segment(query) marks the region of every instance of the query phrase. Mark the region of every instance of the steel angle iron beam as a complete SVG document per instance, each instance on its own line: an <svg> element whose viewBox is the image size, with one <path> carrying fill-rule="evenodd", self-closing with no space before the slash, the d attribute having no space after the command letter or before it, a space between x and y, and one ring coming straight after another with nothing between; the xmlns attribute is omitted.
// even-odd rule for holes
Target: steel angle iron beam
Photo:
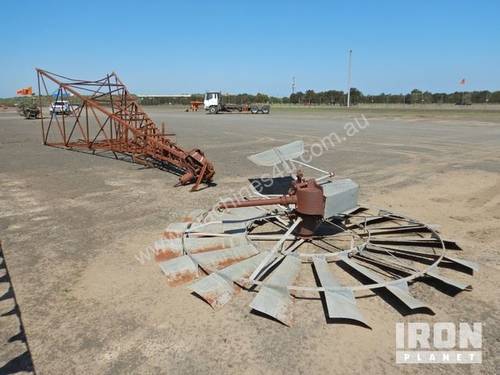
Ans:
<svg viewBox="0 0 500 375"><path fill-rule="evenodd" d="M69 78L37 68L39 104L41 109L48 99L53 98L55 103L63 103L61 108L51 106L48 120L41 116L42 139L44 144L50 146L91 151L110 151L116 156L120 153L131 158L133 162L170 171L180 176L178 185L194 184L192 190L197 190L201 183L210 183L215 173L213 165L200 149L185 150L174 141L173 134L166 133L164 129L160 129L139 104L136 97L129 92L127 88L114 72L96 80L85 80ZM55 92L49 92L48 84L57 85Z"/></svg>

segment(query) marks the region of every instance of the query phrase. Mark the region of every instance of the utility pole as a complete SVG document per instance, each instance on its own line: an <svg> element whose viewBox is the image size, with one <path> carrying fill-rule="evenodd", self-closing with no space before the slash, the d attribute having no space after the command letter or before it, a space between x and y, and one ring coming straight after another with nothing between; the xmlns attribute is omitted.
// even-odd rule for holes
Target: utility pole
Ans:
<svg viewBox="0 0 500 375"><path fill-rule="evenodd" d="M292 79L292 87L291 85L292 90L292 94L296 93L295 92L295 76L293 76Z"/></svg>
<svg viewBox="0 0 500 375"><path fill-rule="evenodd" d="M351 85L351 65L352 55L352 51L350 48L348 58L348 80L347 99L347 107L350 107L350 103Z"/></svg>

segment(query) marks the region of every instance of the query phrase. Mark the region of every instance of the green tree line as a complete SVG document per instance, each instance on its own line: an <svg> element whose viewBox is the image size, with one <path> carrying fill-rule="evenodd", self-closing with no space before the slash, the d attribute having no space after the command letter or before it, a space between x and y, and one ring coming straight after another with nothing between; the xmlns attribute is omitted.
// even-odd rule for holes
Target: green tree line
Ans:
<svg viewBox="0 0 500 375"><path fill-rule="evenodd" d="M452 104L495 103L500 103L500 91L493 92L485 90L480 91L447 93L441 92L435 93L414 89L410 93L392 94L387 94L383 93L376 95L366 95L356 88L352 88L350 98L352 104L376 103L383 104L394 104L398 103L403 104L429 104L433 103L440 104ZM301 103L306 104L318 104L345 105L347 101L347 96L345 92L332 90L320 92L315 92L311 89L304 92L299 92L292 94L287 98L287 102L297 104Z"/></svg>
<svg viewBox="0 0 500 375"><path fill-rule="evenodd" d="M490 91L486 90L478 91L470 91L446 93L442 92L433 93L428 91L423 91L415 89L408 93L394 94L389 94L383 93L376 95L366 95L356 88L352 88L350 98L352 105L373 103L382 104L429 104L433 103L440 104L471 104L500 103L500 91ZM313 90L307 90L304 92L300 91L292 94L286 97L276 97L260 93L254 94L224 94L224 100L228 103L240 104L251 103L291 104L314 105L334 105L341 106L346 105L347 99L346 91L332 90L316 92ZM191 101L203 101L203 94L194 94L189 97L167 97L145 98L141 99L142 104L176 104L189 105Z"/></svg>
<svg viewBox="0 0 500 375"><path fill-rule="evenodd" d="M500 103L500 91L490 91L486 90L478 91L470 91L447 93L441 92L435 93L415 89L408 93L394 94L387 94L383 93L376 95L366 95L356 88L351 88L351 105L370 103L384 104L429 104L433 103L440 104L471 104ZM270 96L262 93L252 94L243 93L241 94L224 94L224 100L228 103L239 104L264 103L279 104L322 105L334 105L341 106L346 105L347 99L346 91L332 90L316 92L313 90L307 90L304 92L300 91L285 97L280 97ZM191 101L203 101L204 94L194 94L189 97L147 97L139 98L141 103L145 105L169 104L184 105L189 106ZM0 104L8 105L12 105L27 98L10 98L0 99ZM49 102L54 99L50 97L44 97L44 102ZM74 101L70 97L69 101Z"/></svg>

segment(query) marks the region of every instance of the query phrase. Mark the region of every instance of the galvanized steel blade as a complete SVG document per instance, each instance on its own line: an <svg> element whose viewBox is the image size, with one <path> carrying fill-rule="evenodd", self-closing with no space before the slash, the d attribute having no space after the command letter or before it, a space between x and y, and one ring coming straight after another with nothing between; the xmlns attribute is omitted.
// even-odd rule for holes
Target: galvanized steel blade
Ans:
<svg viewBox="0 0 500 375"><path fill-rule="evenodd" d="M235 263L216 272L225 278L243 286L247 286L247 283L241 280L248 277L255 268L266 256L268 252L261 252L261 253L246 259L240 262Z"/></svg>
<svg viewBox="0 0 500 375"><path fill-rule="evenodd" d="M415 298L409 294L408 285L406 281L401 281L401 282L386 286L384 287L388 290L408 307L411 309L424 308L431 309L425 303ZM365 267L355 262L350 259L344 254L338 256L343 262L352 268L366 277L377 283L384 284L385 280L377 275L372 271Z"/></svg>
<svg viewBox="0 0 500 375"><path fill-rule="evenodd" d="M247 226L247 222L239 219L235 219L228 217L223 217L222 222L222 227L223 233L238 234L242 234L246 232Z"/></svg>
<svg viewBox="0 0 500 375"><path fill-rule="evenodd" d="M166 239L180 238L185 232L191 224L190 222L184 221L182 222L175 222L168 225L163 234Z"/></svg>
<svg viewBox="0 0 500 375"><path fill-rule="evenodd" d="M241 218L237 218L233 219L227 217L222 219L222 228L225 234L226 233L239 234L244 233L246 232L248 223L244 220L239 219Z"/></svg>
<svg viewBox="0 0 500 375"><path fill-rule="evenodd" d="M223 249L243 245L248 244L246 237L238 235L240 236L216 237L188 237L184 238L162 239L155 242L153 246L155 253L155 257L157 261L164 261L184 254L185 253L196 253Z"/></svg>
<svg viewBox="0 0 500 375"><path fill-rule="evenodd" d="M355 320L367 325L366 321L356 306L356 302L352 291L347 289L339 291L329 291L327 287L340 287L342 286L335 278L328 268L328 264L324 258L314 257L313 262L320 283L325 289L324 295L327 307L328 317Z"/></svg>
<svg viewBox="0 0 500 375"><path fill-rule="evenodd" d="M233 221L251 221L268 216L268 212L258 207L240 207L236 208L227 209L223 215L223 219L227 219L228 221L232 220Z"/></svg>
<svg viewBox="0 0 500 375"><path fill-rule="evenodd" d="M258 250L251 244L243 245L221 250L209 251L208 252L192 253L191 256L196 263L209 272L211 272L213 268L222 268L234 263L245 259L257 254Z"/></svg>
<svg viewBox="0 0 500 375"><path fill-rule="evenodd" d="M355 259L374 265L381 269L388 269L398 271L402 273L409 274L416 272L418 272L418 270L412 267L412 265L408 262L404 263L403 260L390 255L391 254L369 254L366 252L361 253L363 254L355 255Z"/></svg>
<svg viewBox="0 0 500 375"><path fill-rule="evenodd" d="M443 255L439 251L430 253L428 252L417 251L413 249L403 249L395 247L371 244L366 244L368 245L364 248L369 251L382 252L389 252L394 254L397 256L410 256L415 258L419 258L423 261L427 259L434 259L438 258ZM445 254L443 259L447 260L453 263L456 263L475 272L479 271L479 265L475 262L454 257Z"/></svg>
<svg viewBox="0 0 500 375"><path fill-rule="evenodd" d="M190 285L189 288L191 290L201 297L215 309L217 309L225 305L232 297L237 287L233 284L238 282L242 278L247 277L263 258L267 254L263 253L259 253L259 254L237 263L235 263L225 268L214 272Z"/></svg>
<svg viewBox="0 0 500 375"><path fill-rule="evenodd" d="M432 310L428 305L421 301L410 295L407 281L401 281L400 283L396 283L390 286L385 287L407 306L411 309L426 308Z"/></svg>
<svg viewBox="0 0 500 375"><path fill-rule="evenodd" d="M298 240L294 243L290 245L287 249L283 251L273 260L264 268L269 269L270 269L279 262L285 257L299 248L305 241L304 239L299 239L301 240Z"/></svg>
<svg viewBox="0 0 500 375"><path fill-rule="evenodd" d="M184 238L181 244L187 253L198 253L210 251L219 250L240 246L248 244L248 241L244 235L231 235L233 236L221 237L188 237Z"/></svg>
<svg viewBox="0 0 500 375"><path fill-rule="evenodd" d="M439 272L436 267L435 269L429 270L425 274L433 278L437 279L446 284L454 287L460 290L464 290L469 289L471 288L470 284L457 281L451 279L440 274L439 273Z"/></svg>
<svg viewBox="0 0 500 375"><path fill-rule="evenodd" d="M200 233L219 234L223 234L225 229L223 222L219 219L221 218L215 219L207 222L194 223L183 233L196 234Z"/></svg>
<svg viewBox="0 0 500 375"><path fill-rule="evenodd" d="M182 222L199 222L205 211L202 209L193 209L184 215L181 219Z"/></svg>
<svg viewBox="0 0 500 375"><path fill-rule="evenodd" d="M217 273L213 273L208 276L201 279L189 286L189 288L207 302L213 309L218 309L225 305L232 297L235 291L235 285L218 274Z"/></svg>
<svg viewBox="0 0 500 375"><path fill-rule="evenodd" d="M425 225L420 223L414 222L404 222L404 224L400 224L392 225L395 223L385 223L391 225L384 225L384 223L383 222L381 226L372 226L370 225L368 229L371 231L380 230L388 230L407 229L414 228L429 227ZM397 221L399 220L395 219L391 218L391 220Z"/></svg>
<svg viewBox="0 0 500 375"><path fill-rule="evenodd" d="M451 257L447 255L445 255L444 259L446 259L450 261L461 265L475 272L479 271L479 264L475 262L467 260L459 259L460 258Z"/></svg>
<svg viewBox="0 0 500 375"><path fill-rule="evenodd" d="M404 226L397 228L376 228L372 229L368 228L370 236L384 236L402 233L428 233L432 231L429 228L423 225L416 226L412 225L410 226Z"/></svg>
<svg viewBox="0 0 500 375"><path fill-rule="evenodd" d="M262 166L273 166L289 160L295 159L301 156L304 152L304 141L295 141L288 144L284 145L268 150L264 151L260 153L248 156L247 158L251 161L257 165Z"/></svg>
<svg viewBox="0 0 500 375"><path fill-rule="evenodd" d="M249 221L234 215L223 213L215 212L211 212L212 214L207 216L209 220L199 223L194 223L185 231L188 233L197 233L201 232L205 233L220 234L224 233L229 234L244 234L248 225Z"/></svg>
<svg viewBox="0 0 500 375"><path fill-rule="evenodd" d="M397 256L401 255L401 256L405 255L417 257L424 259L432 258L436 258L441 257L442 249L438 249L437 251L427 247L421 248L417 250L410 248L403 248L391 246L389 245L368 243L365 248L366 251L379 253L382 252L388 252L394 254Z"/></svg>
<svg viewBox="0 0 500 375"><path fill-rule="evenodd" d="M444 245L445 249L458 250L462 250L460 246L456 242L448 240L442 240L442 243L439 239L427 238L420 238L422 239L414 238L397 238L393 239L387 238L374 238L369 241L375 244L382 244L404 246L410 246L433 247L441 247Z"/></svg>
<svg viewBox="0 0 500 375"><path fill-rule="evenodd" d="M288 255L277 267L266 281L274 286L263 285L257 295L250 304L251 308L274 318L288 326L292 325L292 314L291 307L293 303L292 298L289 293L287 286L293 283L299 272L301 264L301 260L292 255Z"/></svg>
<svg viewBox="0 0 500 375"><path fill-rule="evenodd" d="M165 261L158 263L161 269L165 275L167 279L167 283L172 286L179 285L193 280L198 277L198 267L189 256L185 255L180 257L175 258Z"/></svg>
<svg viewBox="0 0 500 375"><path fill-rule="evenodd" d="M183 255L182 242L180 238L173 239L162 239L155 241L153 245L153 249L155 254L155 260L159 262L163 261Z"/></svg>
<svg viewBox="0 0 500 375"><path fill-rule="evenodd" d="M266 257L258 266L254 271L250 277L251 280L255 280L264 269L276 258L281 246L289 235L290 235L301 222L302 218L298 217L282 237L273 247Z"/></svg>

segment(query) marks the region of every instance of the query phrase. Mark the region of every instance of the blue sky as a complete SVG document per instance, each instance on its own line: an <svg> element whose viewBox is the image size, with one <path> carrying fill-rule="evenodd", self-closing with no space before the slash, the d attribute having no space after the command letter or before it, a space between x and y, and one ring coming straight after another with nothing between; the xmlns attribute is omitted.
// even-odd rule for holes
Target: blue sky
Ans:
<svg viewBox="0 0 500 375"><path fill-rule="evenodd" d="M289 95L292 76L296 77L297 90L345 89L347 78L347 50L353 49L353 85L368 94L406 92L414 88L446 92L460 90L458 83L464 77L467 81L466 89L500 90L500 1L383 1L139 1L33 1L4 1L0 9L0 97L14 96L17 88L36 84L34 68L38 67L75 78L98 78L110 71L116 71L132 92L156 94L202 92L209 90L221 90L227 92L262 92L280 96Z"/></svg>

